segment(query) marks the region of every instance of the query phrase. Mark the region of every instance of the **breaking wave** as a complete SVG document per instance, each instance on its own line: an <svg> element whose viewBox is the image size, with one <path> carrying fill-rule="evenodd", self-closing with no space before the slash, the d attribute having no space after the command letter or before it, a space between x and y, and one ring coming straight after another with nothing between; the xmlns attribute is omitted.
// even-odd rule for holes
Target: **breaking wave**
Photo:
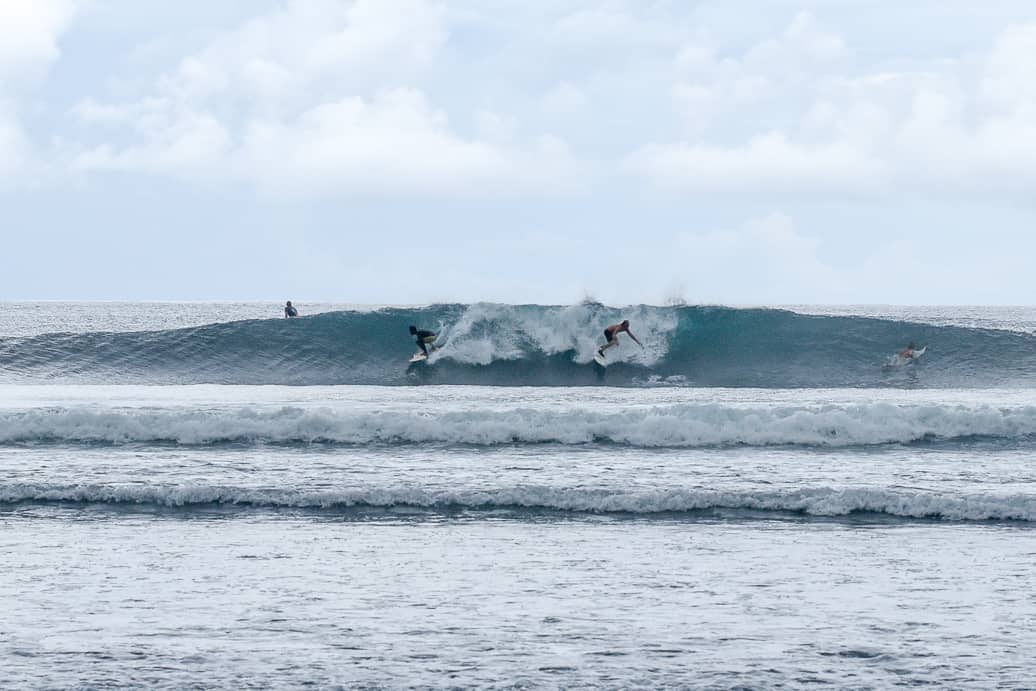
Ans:
<svg viewBox="0 0 1036 691"><path fill-rule="evenodd" d="M878 514L899 518L968 521L1036 521L1036 496L985 494L954 495L911 490L860 488L839 489L826 487L781 491L733 491L697 489L631 490L538 487L534 486L445 491L416 488L366 488L320 491L242 488L227 486L152 486L12 484L0 486L0 505L35 504L100 504L114 507L154 506L189 510L216 507L227 509L296 509L336 512L371 509L410 509L476 511L506 510L649 515L666 514L690 514L720 511L771 512L834 517L856 514Z"/></svg>
<svg viewBox="0 0 1036 691"><path fill-rule="evenodd" d="M560 410L524 408L502 410L424 411L357 411L297 407L232 409L42 408L0 412L0 444L37 443L169 443L185 445L244 444L402 444L431 443L486 446L506 444L616 444L643 448L789 445L827 447L843 447L959 440L978 438L1015 441L1036 437L1036 407L1010 407L874 403L851 405L796 405L744 406L714 403L682 403L626 408L614 412L582 407Z"/></svg>
<svg viewBox="0 0 1036 691"><path fill-rule="evenodd" d="M415 309L388 308L370 312L333 312L296 319L249 320L162 331L119 333L59 333L0 339L0 382L183 384L335 384L638 385L740 386L772 388L823 387L964 387L1030 385L1036 381L1036 336L1026 333L850 316L816 316L775 309L636 306L620 309L591 303L568 306L504 305L498 304L444 305ZM621 347L610 350L607 370L593 365L592 356L603 340L604 326L627 318L645 347L638 348L623 336ZM406 365L415 347L406 329L412 324L439 332L442 349L426 364ZM886 367L888 356L910 340L930 346L923 360L905 367Z"/></svg>

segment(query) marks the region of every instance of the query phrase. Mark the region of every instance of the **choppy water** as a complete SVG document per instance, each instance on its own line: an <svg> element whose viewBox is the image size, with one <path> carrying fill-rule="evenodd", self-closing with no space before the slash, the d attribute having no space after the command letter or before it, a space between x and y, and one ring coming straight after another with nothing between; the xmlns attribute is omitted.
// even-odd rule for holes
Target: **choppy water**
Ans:
<svg viewBox="0 0 1036 691"><path fill-rule="evenodd" d="M1022 309L994 309L902 308L910 319L875 318L857 308L828 308L826 316L760 309L465 306L337 311L294 321L257 319L277 305L211 305L222 322L204 325L205 305L59 305L4 310L0 347L0 687L358 686L767 687L928 685L959 688L1036 686L1031 650L1036 642L1036 391L1029 378L1032 315ZM603 377L588 360L602 323L627 314L646 350L624 344ZM408 369L410 321L442 329L446 345L433 364ZM888 356L911 337L932 351L916 364L889 367ZM828 349L810 365L807 344Z"/></svg>

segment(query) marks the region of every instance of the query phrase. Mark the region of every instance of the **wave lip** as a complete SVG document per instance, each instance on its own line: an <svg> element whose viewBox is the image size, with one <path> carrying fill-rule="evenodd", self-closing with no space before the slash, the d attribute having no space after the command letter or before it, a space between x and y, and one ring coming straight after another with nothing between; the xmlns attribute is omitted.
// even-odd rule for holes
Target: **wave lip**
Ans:
<svg viewBox="0 0 1036 691"><path fill-rule="evenodd" d="M101 504L114 506L150 506L198 510L213 506L246 509L297 509L335 511L405 508L436 510L538 510L594 514L688 514L718 510L792 513L818 517L836 517L854 514L879 514L897 518L966 521L1036 521L1036 496L1023 494L952 494L881 488L817 488L780 491L681 489L633 490L562 488L530 486L444 491L413 487L344 489L335 491L242 488L229 486L154 486L13 484L0 486L0 505L31 504Z"/></svg>
<svg viewBox="0 0 1036 691"><path fill-rule="evenodd" d="M531 408L437 412L411 411L353 412L324 408L285 407L273 409L242 408L237 410L48 408L0 413L0 444L41 443L161 444L208 445L234 443L253 444L441 444L487 446L511 444L544 444L581 445L599 443L648 448L680 448L793 445L831 448L985 438L1015 441L1036 437L1036 407L995 408L990 406L869 404L808 406L800 405L742 406L713 403L684 403L601 412L599 408L576 408L560 411Z"/></svg>

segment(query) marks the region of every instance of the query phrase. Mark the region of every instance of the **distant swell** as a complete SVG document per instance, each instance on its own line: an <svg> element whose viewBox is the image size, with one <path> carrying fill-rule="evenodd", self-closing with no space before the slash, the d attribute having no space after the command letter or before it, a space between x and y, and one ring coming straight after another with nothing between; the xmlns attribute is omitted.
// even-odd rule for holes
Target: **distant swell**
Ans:
<svg viewBox="0 0 1036 691"><path fill-rule="evenodd" d="M73 486L17 484L0 486L0 505L35 504L99 504L117 507L147 506L180 508L188 510L212 507L247 509L299 509L325 511L408 508L435 510L541 510L578 513L687 514L719 510L794 513L812 516L844 516L856 513L881 514L893 517L977 521L1036 521L1036 495L953 495L890 489L848 489L820 488L789 491L735 491L676 489L635 491L536 487L520 487L477 490L435 491L418 488L362 488L333 491L304 491L203 486L158 487L89 485Z"/></svg>
<svg viewBox="0 0 1036 691"><path fill-rule="evenodd" d="M129 333L58 333L0 340L0 382L292 384L312 384L639 385L746 386L769 388L826 387L964 387L1030 385L1036 382L1036 338L1032 334L844 316L812 316L771 309L635 306L619 309L596 304L561 306L477 304L319 314L298 319L248 320L173 330ZM642 350L623 336L619 347L610 351L607 371L594 366L591 358L603 339L604 326L626 318L645 345ZM411 324L438 331L442 348L427 365L406 366L416 347L407 332ZM911 340L930 346L922 362L902 367L886 367L889 355Z"/></svg>
<svg viewBox="0 0 1036 691"><path fill-rule="evenodd" d="M237 409L233 410L55 408L0 412L0 444L35 443L169 443L185 445L243 444L401 444L434 443L484 446L550 443L570 445L604 443L650 448L657 447L765 446L784 445L843 447L975 438L1022 440L1036 436L1036 407L1001 408L977 406L867 404L807 406L800 405L748 406L685 403L609 410L600 408L481 410L448 412L416 411L354 412L322 408Z"/></svg>

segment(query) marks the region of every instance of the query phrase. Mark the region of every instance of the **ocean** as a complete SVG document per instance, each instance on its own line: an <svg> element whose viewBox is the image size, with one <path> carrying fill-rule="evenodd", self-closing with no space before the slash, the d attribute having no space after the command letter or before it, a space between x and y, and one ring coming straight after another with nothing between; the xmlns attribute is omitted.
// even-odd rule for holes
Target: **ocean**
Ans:
<svg viewBox="0 0 1036 691"><path fill-rule="evenodd" d="M416 687L719 688L889 687L1034 688L1036 680L1036 307L814 307L444 305L385 307L298 303L302 317L286 321L273 303L19 303L0 304L0 688ZM628 318L643 348L621 335L605 369L591 362L606 325ZM406 364L415 347L407 326L438 331L442 348L426 363ZM915 362L894 357L910 340L929 349Z"/></svg>

